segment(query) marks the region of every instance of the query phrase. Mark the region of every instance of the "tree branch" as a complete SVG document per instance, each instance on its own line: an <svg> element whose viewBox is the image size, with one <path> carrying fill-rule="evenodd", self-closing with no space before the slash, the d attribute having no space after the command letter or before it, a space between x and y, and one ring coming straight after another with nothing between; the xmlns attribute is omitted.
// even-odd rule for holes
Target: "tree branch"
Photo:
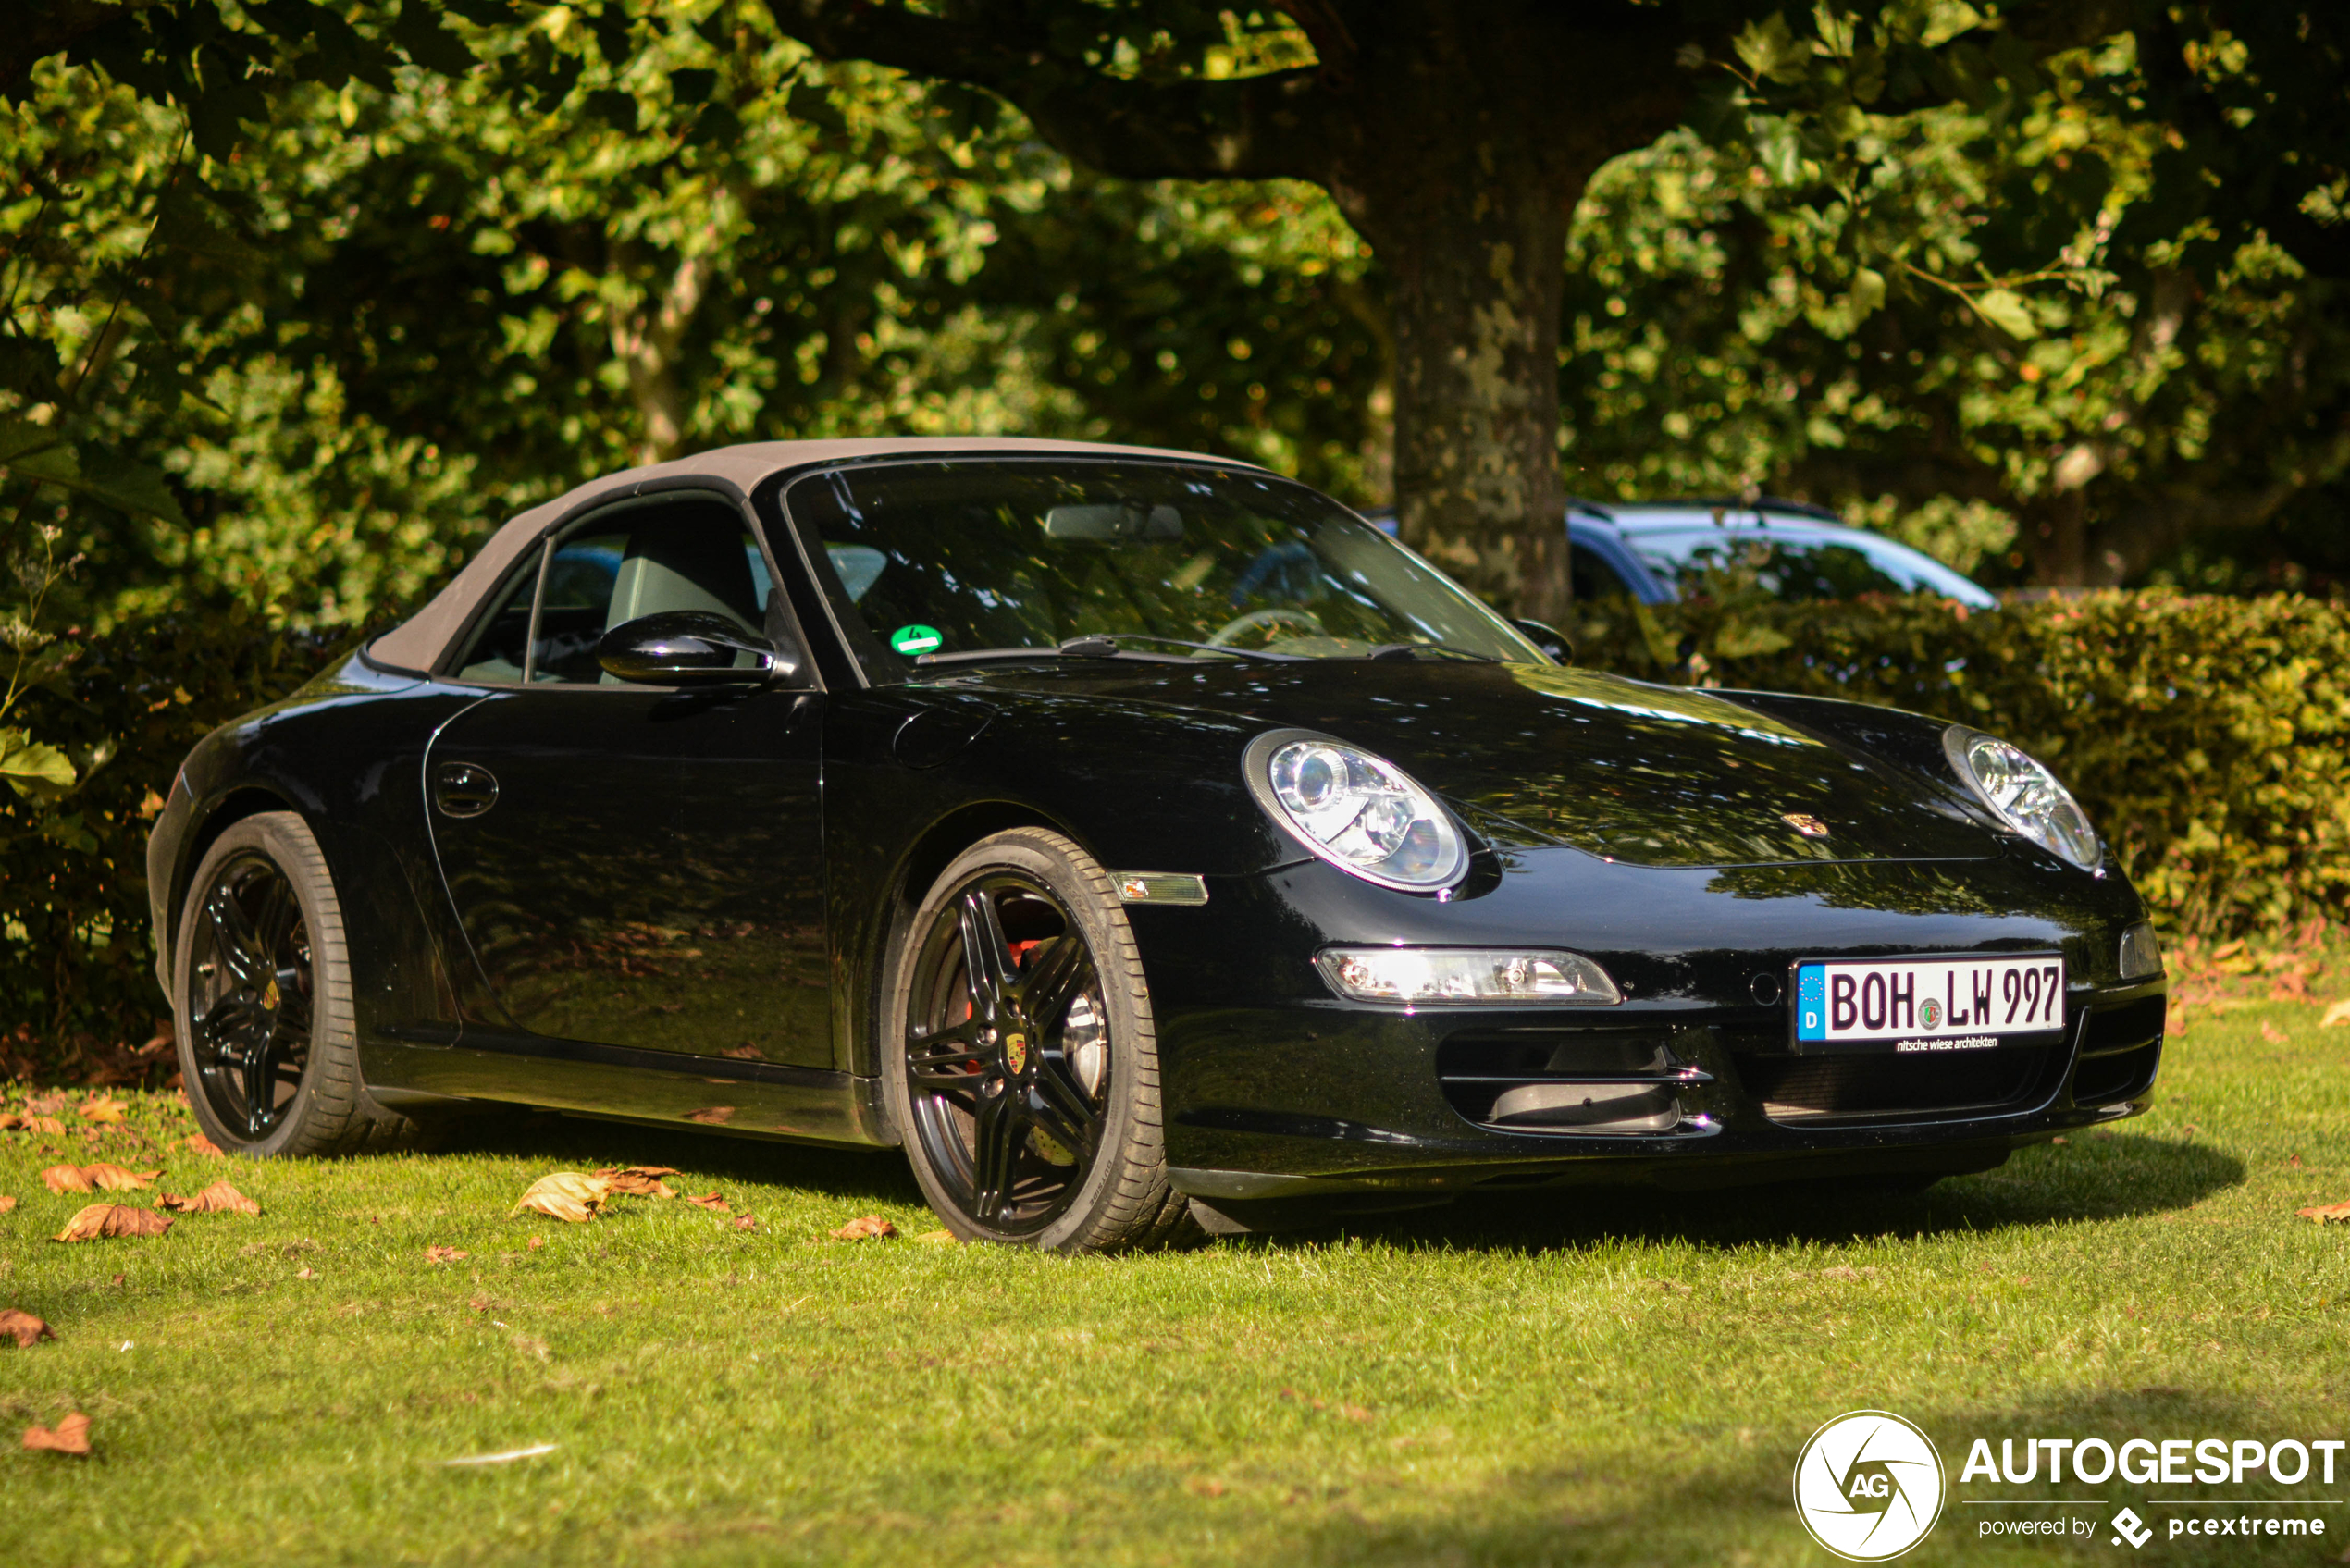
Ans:
<svg viewBox="0 0 2350 1568"><path fill-rule="evenodd" d="M1056 148L1104 172L1126 179L1326 179L1333 160L1318 67L1231 80L1154 83L1109 76L1055 52L1029 22L1025 6L973 6L978 22L932 16L863 0L768 0L779 28L828 59L857 59L992 91L1020 108Z"/></svg>

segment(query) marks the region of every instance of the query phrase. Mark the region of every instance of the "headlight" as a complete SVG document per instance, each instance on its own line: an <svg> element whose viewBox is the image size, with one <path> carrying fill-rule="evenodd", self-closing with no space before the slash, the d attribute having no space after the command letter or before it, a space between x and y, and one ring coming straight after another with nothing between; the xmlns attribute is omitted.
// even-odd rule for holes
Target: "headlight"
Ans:
<svg viewBox="0 0 2350 1568"><path fill-rule="evenodd" d="M1276 823L1290 832L1309 852L1358 877L1390 888L1424 892L1451 883L1466 865L1466 852L1460 829L1429 794L1394 765L1359 748L1307 731L1277 731L1255 738L1244 755L1243 770L1251 791Z"/></svg>
<svg viewBox="0 0 2350 1568"><path fill-rule="evenodd" d="M1336 993L1352 1000L1417 1003L1550 1004L1608 1006L1623 1000L1616 985L1599 965L1579 954L1552 950L1434 949L1400 947L1367 948L1330 948L1317 955L1316 962Z"/></svg>
<svg viewBox="0 0 2350 1568"><path fill-rule="evenodd" d="M2150 922L2140 922L2127 928L2121 940L2119 957L2119 976L2125 981L2157 976L2165 973L2164 962L2154 927Z"/></svg>
<svg viewBox="0 0 2350 1568"><path fill-rule="evenodd" d="M1955 724L1944 733L1944 749L1955 771L1985 804L2015 833L2084 869L2095 869L2101 857L2100 844L2083 809L2049 770L2015 747L1978 731Z"/></svg>

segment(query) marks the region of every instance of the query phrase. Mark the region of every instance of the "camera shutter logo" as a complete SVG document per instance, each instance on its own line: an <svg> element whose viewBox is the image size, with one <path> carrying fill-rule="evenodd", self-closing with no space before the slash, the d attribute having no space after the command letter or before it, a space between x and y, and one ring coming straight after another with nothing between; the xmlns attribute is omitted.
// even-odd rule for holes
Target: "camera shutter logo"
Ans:
<svg viewBox="0 0 2350 1568"><path fill-rule="evenodd" d="M1898 1557L1924 1538L1937 1519L1944 1500L1945 1473L1936 1450L1923 1431L1901 1417L1882 1411L1858 1411L1834 1418L1812 1434L1797 1459L1793 1500L1805 1528L1823 1548L1849 1561L1873 1562Z"/></svg>

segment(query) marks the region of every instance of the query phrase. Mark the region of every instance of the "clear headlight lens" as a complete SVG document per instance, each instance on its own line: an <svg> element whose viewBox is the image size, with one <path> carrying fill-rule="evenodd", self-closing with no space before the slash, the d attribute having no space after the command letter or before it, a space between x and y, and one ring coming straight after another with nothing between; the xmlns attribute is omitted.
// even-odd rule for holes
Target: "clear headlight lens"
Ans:
<svg viewBox="0 0 2350 1568"><path fill-rule="evenodd" d="M1398 889L1429 890L1453 882L1467 862L1461 831L1435 798L1394 765L1361 749L1326 737L1278 732L1253 742L1243 764L1252 791L1278 822L1290 829L1313 854L1368 881Z"/></svg>
<svg viewBox="0 0 2350 1568"><path fill-rule="evenodd" d="M1332 988L1346 999L1375 1002L1514 1004L1605 1006L1622 1001L1619 988L1598 964L1577 954L1553 950L1443 949L1399 947L1342 947L1323 950L1315 960Z"/></svg>
<svg viewBox="0 0 2350 1568"><path fill-rule="evenodd" d="M2127 929L2121 939L2119 957L2119 975L2124 981L2153 977L2164 973L2164 960L2153 925L2149 922L2139 922Z"/></svg>
<svg viewBox="0 0 2350 1568"><path fill-rule="evenodd" d="M2079 867L2094 869L2102 854L2097 837L2078 803L2046 767L2012 745L1963 726L1952 726L1944 735L1944 748L1954 769L1991 810L2018 833Z"/></svg>

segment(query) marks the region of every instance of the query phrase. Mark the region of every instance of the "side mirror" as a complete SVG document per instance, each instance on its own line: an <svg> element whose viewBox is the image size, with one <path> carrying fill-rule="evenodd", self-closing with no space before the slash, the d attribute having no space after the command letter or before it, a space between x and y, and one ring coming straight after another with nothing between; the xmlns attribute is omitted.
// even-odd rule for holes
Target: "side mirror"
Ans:
<svg viewBox="0 0 2350 1568"><path fill-rule="evenodd" d="M596 660L602 669L625 682L669 685L761 685L796 675L799 662L796 653L780 651L773 642L746 630L727 617L705 611L679 611L643 616L608 630L596 646Z"/></svg>
<svg viewBox="0 0 2350 1568"><path fill-rule="evenodd" d="M1564 634L1545 623L1522 619L1513 622L1514 626L1545 654L1562 665L1572 664L1574 658L1573 644Z"/></svg>

